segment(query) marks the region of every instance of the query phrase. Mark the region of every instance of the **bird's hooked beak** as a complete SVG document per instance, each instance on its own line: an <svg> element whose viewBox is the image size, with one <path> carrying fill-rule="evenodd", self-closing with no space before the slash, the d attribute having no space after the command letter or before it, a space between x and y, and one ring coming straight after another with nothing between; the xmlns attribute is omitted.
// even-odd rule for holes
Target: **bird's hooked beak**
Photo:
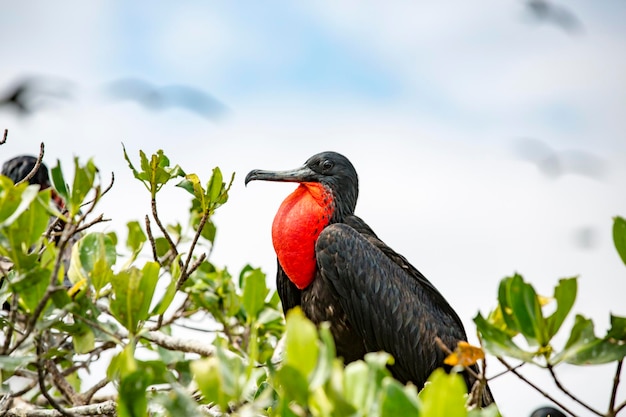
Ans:
<svg viewBox="0 0 626 417"><path fill-rule="evenodd" d="M253 170L248 173L245 179L245 185L254 180L285 182L296 182L300 183L305 182L319 182L319 174L306 166L301 167L296 169L284 171Z"/></svg>

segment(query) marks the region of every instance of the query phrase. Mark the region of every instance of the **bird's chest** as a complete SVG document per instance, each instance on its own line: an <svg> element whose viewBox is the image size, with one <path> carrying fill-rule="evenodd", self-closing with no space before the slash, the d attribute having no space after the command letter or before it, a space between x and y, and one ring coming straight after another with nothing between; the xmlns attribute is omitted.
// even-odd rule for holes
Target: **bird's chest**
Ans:
<svg viewBox="0 0 626 417"><path fill-rule="evenodd" d="M351 322L342 307L338 295L330 287L325 279L318 277L301 293L301 307L306 316L312 321L318 325L324 322L330 323L330 330L334 339L338 356L343 357L344 361L347 363L363 358L367 351L362 337L357 331Z"/></svg>
<svg viewBox="0 0 626 417"><path fill-rule="evenodd" d="M300 289L306 288L314 278L316 270L315 243L320 233L329 222L332 216L333 206L331 195L321 184L303 183L282 203L275 217L272 228L272 240L280 264L290 280Z"/></svg>

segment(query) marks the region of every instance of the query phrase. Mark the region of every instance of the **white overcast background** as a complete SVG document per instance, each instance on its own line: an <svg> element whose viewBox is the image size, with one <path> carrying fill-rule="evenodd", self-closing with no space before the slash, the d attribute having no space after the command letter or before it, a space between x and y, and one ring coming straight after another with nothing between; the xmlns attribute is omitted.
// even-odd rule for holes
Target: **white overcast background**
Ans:
<svg viewBox="0 0 626 417"><path fill-rule="evenodd" d="M385 242L404 255L435 284L461 316L471 337L475 340L473 318L479 310L485 314L495 305L498 281L517 271L548 296L559 278L579 275L579 297L573 309L593 318L599 336L606 330L610 313L626 315L626 270L612 246L612 216L626 216L626 4L618 0L562 2L578 20L575 30L535 19L521 0L501 0L421 2L394 1L290 2L127 2L120 1L4 2L0 4L0 93L24 76L39 76L71 84L71 99L45 99L34 114L25 117L0 106L0 129L9 128L9 142L0 148L2 161L21 153L37 154L40 141L46 142L46 164L53 166L58 158L70 173L73 156L92 157L106 178L115 171L115 186L99 209L113 221L104 227L125 236L125 221L142 218L149 210L149 196L131 174L122 156L122 142L136 162L140 148L148 154L162 148L172 161L206 180L218 164L224 173L237 172L229 203L214 216L219 231L211 261L235 274L247 263L262 267L273 284L276 264L269 234L274 212L295 185L255 182L244 188L243 180L249 169L294 169L318 151L333 150L343 153L354 163L362 183L357 211ZM122 78L137 78L159 86L176 84L194 87L213 95L229 109L225 116L213 121L183 108L152 111L132 101L116 101L107 93L106 84ZM608 404L614 366L581 368L563 366L556 369L571 390L603 411ZM548 176L518 148L534 140L564 155L583 153L596 165L591 175L567 171ZM547 401L510 375L491 383L496 400L505 416L525 416ZM186 222L189 198L182 188L166 192L160 201L164 220ZM540 378L541 385L556 393L550 379ZM500 369L492 358L489 373ZM529 376L544 375L529 368ZM624 386L618 400L626 399Z"/></svg>

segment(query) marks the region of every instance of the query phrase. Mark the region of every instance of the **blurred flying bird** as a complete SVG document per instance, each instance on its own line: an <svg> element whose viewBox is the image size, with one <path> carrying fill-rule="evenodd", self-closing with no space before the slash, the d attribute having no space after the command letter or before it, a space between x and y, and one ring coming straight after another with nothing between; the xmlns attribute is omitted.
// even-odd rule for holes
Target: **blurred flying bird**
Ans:
<svg viewBox="0 0 626 417"><path fill-rule="evenodd" d="M606 161L599 157L586 151L576 150L572 150L556 151L543 141L530 138L524 138L518 140L515 146L515 153L522 159L534 163L541 172L546 176L552 178L556 178L568 174L577 174L598 180L602 180L606 176L607 168Z"/></svg>
<svg viewBox="0 0 626 417"><path fill-rule="evenodd" d="M4 93L0 95L0 109L5 109L14 111L18 114L24 116L31 114L51 99L66 99L70 97L68 82L41 77L31 77L20 80L14 83L6 89Z"/></svg>
<svg viewBox="0 0 626 417"><path fill-rule="evenodd" d="M253 170L246 175L245 183L262 180L300 183L297 189L285 199L275 217L272 229L272 237L278 260L277 289L285 312L299 305L307 317L317 324L328 321L336 344L337 354L347 362L362 359L367 352L386 351L394 357L395 362L390 368L394 376L403 383L412 382L421 389L431 372L442 366L447 355L438 343L438 339L453 351L459 341L467 340L461 319L433 284L403 257L384 243L363 220L354 214L358 193L358 176L351 162L344 156L334 152L324 152L310 157L302 167L288 171ZM479 400L484 406L492 403L493 399L487 386ZM469 373L463 373L468 388L472 388L477 379ZM475 364L472 370L479 372Z"/></svg>
<svg viewBox="0 0 626 417"><path fill-rule="evenodd" d="M536 20L556 25L569 33L573 33L582 31L582 24L578 18L573 13L561 6L556 5L552 2L545 0L528 0L526 3L527 9Z"/></svg>
<svg viewBox="0 0 626 417"><path fill-rule="evenodd" d="M217 99L210 95L198 89L181 85L155 86L139 79L121 79L108 84L108 92L115 98L121 100L129 100L134 101L151 110L160 110L179 107L193 112L207 119L215 120L223 116L227 111L227 107Z"/></svg>

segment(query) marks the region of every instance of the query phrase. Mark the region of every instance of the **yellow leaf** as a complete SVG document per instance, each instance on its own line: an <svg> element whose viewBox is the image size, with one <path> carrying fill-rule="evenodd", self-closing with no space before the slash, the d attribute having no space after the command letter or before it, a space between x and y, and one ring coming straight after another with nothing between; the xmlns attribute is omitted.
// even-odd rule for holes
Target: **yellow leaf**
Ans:
<svg viewBox="0 0 626 417"><path fill-rule="evenodd" d="M538 301L541 307L542 307L548 304L555 299L551 297L547 297L537 294Z"/></svg>
<svg viewBox="0 0 626 417"><path fill-rule="evenodd" d="M459 365L466 367L473 365L479 360L484 359L484 352L482 348L470 345L468 342L463 341L459 341L455 350L449 356L445 358L444 362L446 365L455 366Z"/></svg>

